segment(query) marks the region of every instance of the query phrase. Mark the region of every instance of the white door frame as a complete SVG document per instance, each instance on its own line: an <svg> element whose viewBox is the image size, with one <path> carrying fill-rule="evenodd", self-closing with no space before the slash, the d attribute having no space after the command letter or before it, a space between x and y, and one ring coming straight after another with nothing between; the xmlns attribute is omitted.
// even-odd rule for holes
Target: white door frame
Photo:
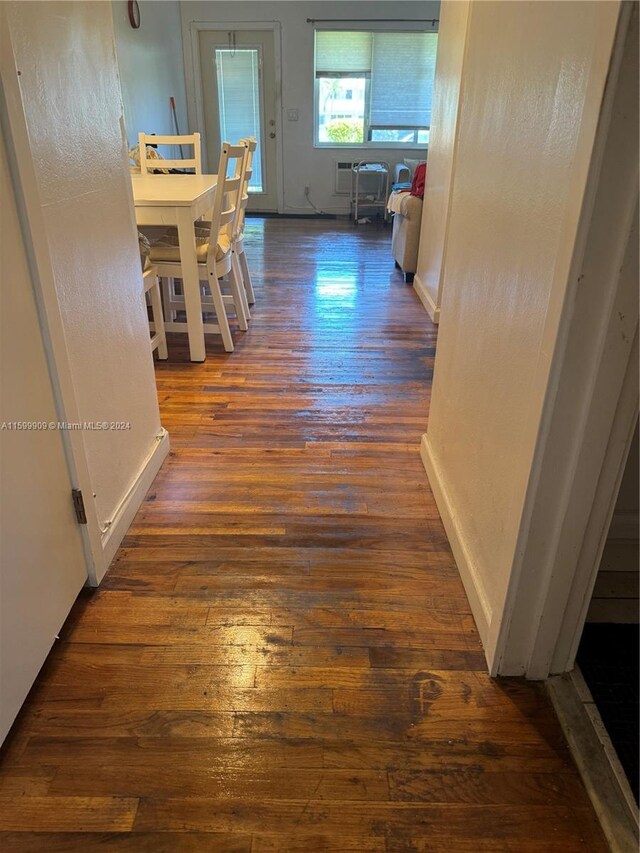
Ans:
<svg viewBox="0 0 640 853"><path fill-rule="evenodd" d="M233 22L217 23L193 21L190 24L189 39L184 41L187 97L187 110L191 129L197 131L206 137L204 114L204 102L200 58L199 33L203 31L226 32L234 30L243 31L273 31L274 47L276 146L276 162L275 166L277 203L279 213L284 213L284 200L283 129L282 98L281 26L279 22ZM215 167L208 163L205 144L204 156L208 171Z"/></svg>
<svg viewBox="0 0 640 853"><path fill-rule="evenodd" d="M16 181L15 190L28 258L33 278L37 305L59 421L80 423L82 419L78 409L62 317L58 301L52 264L41 205L37 179L33 163L16 62L4 9L0 3L0 119L3 124L9 162ZM87 566L89 584L96 587L106 570L107 566L93 494L93 489L81 430L62 430L62 437L72 487L82 490L87 523L80 525Z"/></svg>
<svg viewBox="0 0 640 853"><path fill-rule="evenodd" d="M567 606L559 632L550 667L551 674L560 673L573 669L594 589L603 553L615 511L616 501L633 437L638 415L638 332L635 338L611 432L591 513L588 520L586 534L568 597Z"/></svg>
<svg viewBox="0 0 640 853"><path fill-rule="evenodd" d="M638 308L637 275L638 214L638 96L637 63L638 9L627 2L622 8L605 90L570 273L570 279L524 513L503 619L496 633L492 673L540 679L572 669L638 414Z"/></svg>

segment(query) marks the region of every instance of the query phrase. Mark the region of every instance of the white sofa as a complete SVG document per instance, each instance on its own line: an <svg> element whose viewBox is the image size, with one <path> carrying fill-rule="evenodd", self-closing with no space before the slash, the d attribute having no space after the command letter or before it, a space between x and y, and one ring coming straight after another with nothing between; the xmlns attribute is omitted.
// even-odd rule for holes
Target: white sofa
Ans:
<svg viewBox="0 0 640 853"><path fill-rule="evenodd" d="M423 203L422 199L412 196L407 192L394 191L390 195L387 206L393 215L392 244L392 254L397 267L401 270L406 283L411 283L417 268L417 261ZM410 182L412 173L408 167L399 163L395 168L394 183L405 182Z"/></svg>
<svg viewBox="0 0 640 853"><path fill-rule="evenodd" d="M407 192L399 193L393 192L390 197L389 202L390 209L394 211L393 216L392 243L392 253L397 267L402 271L405 282L411 283L416 272L423 203L422 199L412 196Z"/></svg>

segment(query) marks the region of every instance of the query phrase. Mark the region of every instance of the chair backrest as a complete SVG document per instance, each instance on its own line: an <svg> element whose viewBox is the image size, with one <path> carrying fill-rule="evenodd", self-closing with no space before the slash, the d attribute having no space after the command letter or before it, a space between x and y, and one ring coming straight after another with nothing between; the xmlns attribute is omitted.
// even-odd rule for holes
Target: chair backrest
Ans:
<svg viewBox="0 0 640 853"><path fill-rule="evenodd" d="M194 169L195 174L202 174L201 155L201 142L199 133L188 135L151 135L140 132L139 137L139 149L140 167L142 175L154 171L170 169ZM149 158L147 150L148 145L192 146L193 150L193 157L176 160Z"/></svg>
<svg viewBox="0 0 640 853"><path fill-rule="evenodd" d="M227 236L231 242L233 238L233 227L242 192L243 164L246 152L245 145L232 145L223 141L218 168L218 176L213 208L210 217L210 227L209 246L207 258L207 266L210 271L215 270L215 262L219 238L221 234Z"/></svg>
<svg viewBox="0 0 640 853"><path fill-rule="evenodd" d="M257 146L257 141L253 136L240 141L245 148L245 156L243 166L243 174L242 191L233 231L234 240L242 235L244 227L245 214L248 202L248 187L250 179L252 175L252 166L253 156Z"/></svg>

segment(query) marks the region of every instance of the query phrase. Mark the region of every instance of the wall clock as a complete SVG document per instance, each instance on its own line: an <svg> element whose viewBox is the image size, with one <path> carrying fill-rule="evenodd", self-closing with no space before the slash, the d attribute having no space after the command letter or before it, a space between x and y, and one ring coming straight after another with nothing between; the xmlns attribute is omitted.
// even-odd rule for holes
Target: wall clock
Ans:
<svg viewBox="0 0 640 853"><path fill-rule="evenodd" d="M140 12L139 5L137 0L128 0L127 7L128 15L130 24L132 28L137 29L140 27Z"/></svg>

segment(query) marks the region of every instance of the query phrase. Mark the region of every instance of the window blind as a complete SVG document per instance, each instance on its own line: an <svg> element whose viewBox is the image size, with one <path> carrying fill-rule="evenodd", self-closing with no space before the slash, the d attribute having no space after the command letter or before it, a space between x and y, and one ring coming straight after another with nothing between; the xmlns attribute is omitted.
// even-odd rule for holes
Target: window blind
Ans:
<svg viewBox="0 0 640 853"><path fill-rule="evenodd" d="M372 50L372 33L359 31L316 31L316 39L315 46L316 50L315 65L317 77L330 76L343 76L369 74L371 70Z"/></svg>
<svg viewBox="0 0 640 853"><path fill-rule="evenodd" d="M369 124L373 127L430 127L437 46L437 33L385 33L375 32L373 38Z"/></svg>
<svg viewBox="0 0 640 853"><path fill-rule="evenodd" d="M235 142L239 139L252 136L259 140L261 128L260 114L259 75L259 54L257 49L236 49L216 48L215 56L221 141ZM262 147L259 143L254 156L252 167L253 172L249 187L255 190L261 190L262 184L260 155Z"/></svg>

